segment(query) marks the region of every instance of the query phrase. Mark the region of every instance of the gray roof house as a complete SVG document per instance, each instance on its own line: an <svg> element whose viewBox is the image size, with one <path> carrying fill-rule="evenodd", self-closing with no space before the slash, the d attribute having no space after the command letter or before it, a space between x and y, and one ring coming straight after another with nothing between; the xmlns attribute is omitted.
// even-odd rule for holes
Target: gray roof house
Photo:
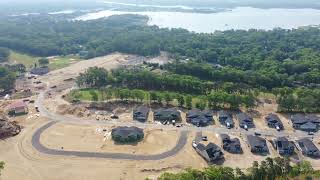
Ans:
<svg viewBox="0 0 320 180"><path fill-rule="evenodd" d="M206 110L202 111L198 109L193 109L189 111L188 111L186 115L186 118L187 122L197 126L206 126L212 123L213 119L213 115L211 111Z"/></svg>
<svg viewBox="0 0 320 180"><path fill-rule="evenodd" d="M275 149L277 150L280 155L284 156L288 156L293 155L295 148L294 143L290 141L285 137L279 137L275 139L274 138L273 144L274 142Z"/></svg>
<svg viewBox="0 0 320 180"><path fill-rule="evenodd" d="M253 118L249 116L245 113L239 113L237 114L236 115L236 116L239 122L239 126L242 128L247 129L256 127L255 126L253 120Z"/></svg>
<svg viewBox="0 0 320 180"><path fill-rule="evenodd" d="M177 109L173 108L165 109L162 108L154 112L154 120L163 122L167 122L167 121L169 122L175 120L177 122L181 122L181 115L179 111Z"/></svg>
<svg viewBox="0 0 320 180"><path fill-rule="evenodd" d="M144 138L144 134L143 129L135 127L119 126L121 127L114 128L111 133L112 139L118 142L136 142L141 140Z"/></svg>
<svg viewBox="0 0 320 180"><path fill-rule="evenodd" d="M222 148L227 151L231 153L241 153L242 151L241 144L238 138L235 138L231 139L229 135L225 134L220 134L220 136L222 143Z"/></svg>
<svg viewBox="0 0 320 180"><path fill-rule="evenodd" d="M223 125L228 126L226 127L230 128L234 127L234 122L232 116L232 114L222 110L220 111L218 111L218 116L219 122Z"/></svg>
<svg viewBox="0 0 320 180"><path fill-rule="evenodd" d="M314 132L318 131L320 125L320 121L319 117L318 117L314 115L306 115L308 116L301 114L296 114L291 116L291 120L295 129L298 129L304 131L310 131Z"/></svg>
<svg viewBox="0 0 320 180"><path fill-rule="evenodd" d="M313 157L318 158L320 157L320 153L319 149L316 146L311 140L307 138L302 138L304 139L297 140L297 143L299 147L302 152L303 155Z"/></svg>
<svg viewBox="0 0 320 180"><path fill-rule="evenodd" d="M145 106L140 106L136 108L133 111L133 119L141 122L146 122L148 118L150 110L150 108Z"/></svg>
<svg viewBox="0 0 320 180"><path fill-rule="evenodd" d="M267 153L269 152L266 142L266 140L260 137L251 135L248 135L247 138L251 152L256 153Z"/></svg>
<svg viewBox="0 0 320 180"><path fill-rule="evenodd" d="M37 68L34 68L30 70L31 75L32 74L39 75L43 75L49 73L49 68L47 67L41 67Z"/></svg>
<svg viewBox="0 0 320 180"><path fill-rule="evenodd" d="M220 147L215 144L211 143L209 143L206 147L204 144L200 143L195 147L196 152L201 156L208 162L214 162L218 160L223 158L223 153L220 148Z"/></svg>
<svg viewBox="0 0 320 180"><path fill-rule="evenodd" d="M282 123L280 119L276 114L271 113L265 117L266 122L267 124L270 128L274 128L278 130L283 130L284 128Z"/></svg>

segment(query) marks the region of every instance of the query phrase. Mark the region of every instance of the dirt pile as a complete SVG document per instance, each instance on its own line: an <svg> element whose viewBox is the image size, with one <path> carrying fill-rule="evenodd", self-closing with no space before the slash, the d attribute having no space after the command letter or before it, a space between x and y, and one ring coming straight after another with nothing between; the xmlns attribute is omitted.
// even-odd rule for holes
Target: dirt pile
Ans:
<svg viewBox="0 0 320 180"><path fill-rule="evenodd" d="M21 127L14 122L10 122L8 118L3 114L0 114L0 138L4 138L17 135L18 134L21 132Z"/></svg>
<svg viewBox="0 0 320 180"><path fill-rule="evenodd" d="M72 106L65 104L63 105L59 105L57 109L57 113L64 115L73 115L79 117L89 117L90 115L90 111L85 108L86 107L76 106Z"/></svg>

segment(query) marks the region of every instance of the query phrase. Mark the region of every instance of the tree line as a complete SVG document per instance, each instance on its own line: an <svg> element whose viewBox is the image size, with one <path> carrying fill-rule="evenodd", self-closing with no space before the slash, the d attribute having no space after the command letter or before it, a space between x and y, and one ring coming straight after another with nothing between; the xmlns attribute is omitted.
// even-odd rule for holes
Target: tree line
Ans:
<svg viewBox="0 0 320 180"><path fill-rule="evenodd" d="M259 164L256 160L251 167L247 169L247 173L238 168L234 168L219 166L210 166L201 170L191 169L186 169L185 171L177 173L163 173L157 180L265 180L288 179L292 179L296 178L301 179L313 179L314 177L319 178L319 172L314 170L309 162L304 161L299 164L295 165L291 165L288 158L279 158L281 157L273 158L267 158Z"/></svg>
<svg viewBox="0 0 320 180"><path fill-rule="evenodd" d="M206 77L213 80L233 82L243 82L253 86L259 86L267 88L286 86L295 83L305 85L320 83L320 29L315 27L294 29L290 30L278 29L265 31L261 30L231 30L209 34L200 34L181 29L174 29L160 28L156 26L146 26L147 17L136 15L121 15L108 18L89 21L72 21L45 16L29 17L30 16L5 18L0 18L0 46L8 48L38 56L62 55L82 53L85 58L89 58L108 54L116 51L146 56L156 56L162 51L170 52L176 59L188 59L198 62L204 62L225 67L212 72Z"/></svg>
<svg viewBox="0 0 320 180"><path fill-rule="evenodd" d="M237 109L243 106L250 108L255 107L255 98L249 95L231 94L224 92L213 92L207 95L201 95L201 96L186 94L164 91L147 91L139 89L117 88L110 88L90 89L73 90L69 94L67 99L71 101L77 101L81 100L86 101L105 101L114 100L129 101L133 101L150 104L155 103L174 106L183 107L188 109L197 108L202 110L207 108L212 109Z"/></svg>
<svg viewBox="0 0 320 180"><path fill-rule="evenodd" d="M7 93L11 90L14 89L15 85L16 77L16 73L15 71L11 71L12 69L7 68L12 66L6 66L8 67L2 66L0 66L0 93Z"/></svg>
<svg viewBox="0 0 320 180"><path fill-rule="evenodd" d="M281 89L276 89L274 90L277 95L278 111L283 112L300 112L311 113L320 112L320 89L298 88L279 88Z"/></svg>
<svg viewBox="0 0 320 180"><path fill-rule="evenodd" d="M0 62L4 62L8 61L10 54L10 50L6 48L2 47L0 47Z"/></svg>
<svg viewBox="0 0 320 180"><path fill-rule="evenodd" d="M146 99L143 97L148 97L147 100L154 102L156 101L160 103L164 100L168 103L174 99L178 100L181 107L185 104L181 102L186 102L186 107L191 109L190 99L198 99L196 105L200 108L227 108L236 109L243 105L250 108L255 106L255 98L254 93L249 91L244 93L229 91L218 90L214 88L213 83L200 80L196 77L168 73L158 74L148 70L137 67L130 69L117 69L110 72L103 68L93 67L89 67L85 72L80 74L76 79L77 84L79 87L90 88L117 87L123 89L117 93L113 94L113 97L119 98L123 100L123 98L132 99L138 98L141 100ZM140 93L129 93L132 92L126 89L133 89L151 90L150 93L141 90ZM114 92L109 89L107 91Z"/></svg>

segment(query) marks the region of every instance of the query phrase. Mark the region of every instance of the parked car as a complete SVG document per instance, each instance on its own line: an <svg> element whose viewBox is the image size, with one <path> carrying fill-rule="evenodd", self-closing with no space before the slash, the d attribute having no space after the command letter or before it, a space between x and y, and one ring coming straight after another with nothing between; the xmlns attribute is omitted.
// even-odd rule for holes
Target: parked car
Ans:
<svg viewBox="0 0 320 180"><path fill-rule="evenodd" d="M208 141L208 140L207 136L202 136L202 140L204 141Z"/></svg>
<svg viewBox="0 0 320 180"><path fill-rule="evenodd" d="M255 132L254 131L254 135L259 136L261 136L261 133Z"/></svg>
<svg viewBox="0 0 320 180"><path fill-rule="evenodd" d="M117 115L113 114L111 116L112 119L119 119L119 117Z"/></svg>

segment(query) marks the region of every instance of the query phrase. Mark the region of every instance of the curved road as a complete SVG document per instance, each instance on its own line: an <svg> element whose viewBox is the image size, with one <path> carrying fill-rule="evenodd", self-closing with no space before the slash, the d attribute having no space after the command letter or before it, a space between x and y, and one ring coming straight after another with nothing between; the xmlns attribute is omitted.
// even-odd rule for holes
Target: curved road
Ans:
<svg viewBox="0 0 320 180"><path fill-rule="evenodd" d="M41 144L40 139L42 133L53 125L57 123L57 121L51 121L38 129L34 134L32 138L32 144L34 148L40 152L45 154L56 155L68 156L85 157L92 158L90 157L99 158L119 159L136 160L159 160L173 156L179 152L185 145L187 142L187 136L188 132L186 131L181 131L181 134L179 139L177 143L174 148L166 152L160 154L152 155L135 155L131 154L115 153L111 153L105 152L107 153L93 152L71 151L52 149L48 148Z"/></svg>
<svg viewBox="0 0 320 180"><path fill-rule="evenodd" d="M289 132L283 131L279 132L271 130L252 130L246 131L242 129L229 129L222 127L204 127L186 126L179 128L172 126L161 125L153 123L128 122L106 121L95 121L88 119L82 119L74 117L66 116L59 115L49 111L43 106L44 96L45 92L41 92L38 97L36 101L36 105L38 108L41 115L47 118L51 121L40 128L35 132L32 138L32 146L37 150L42 153L53 155L84 157L104 158L117 159L140 160L158 160L170 157L176 154L186 145L187 141L187 136L189 131L195 131L199 133L202 131L209 131L214 132L219 134L224 133L232 134L239 133L246 135L253 134L258 131L262 136L269 137L277 137L286 136L291 139L298 138L307 137L306 133L298 131L296 132ZM89 152L71 151L52 149L48 148L41 144L40 139L42 133L53 125L60 121L64 122L68 122L78 124L92 124L96 125L98 124L105 125L132 126L136 126L142 128L154 128L171 129L175 129L180 130L180 137L176 144L174 148L166 152L160 154L152 155L138 155L119 153L111 153ZM314 137L320 137L318 132Z"/></svg>
<svg viewBox="0 0 320 180"><path fill-rule="evenodd" d="M308 136L306 132L298 131L298 130L293 132L289 131L277 131L274 129L262 130L256 129L252 129L246 130L239 128L228 129L225 127L214 127L210 126L206 127L198 127L191 125L187 125L179 128L172 126L165 125L154 123L141 123L137 121L131 122L108 121L95 121L91 119L86 119L69 116L64 116L49 111L44 107L42 103L44 100L44 96L45 92L41 92L38 97L36 101L36 106L38 106L41 115L51 120L68 122L78 124L106 125L129 126L136 126L143 129L148 128L160 128L169 130L172 129L183 131L192 131L196 132L201 131L210 131L219 134L225 133L230 134L236 135L240 133L240 134L245 135L254 135L256 131L262 135L260 136L271 137L287 137L290 139L296 139L308 137L315 137L320 138L320 132L314 133L316 134L312 136Z"/></svg>

